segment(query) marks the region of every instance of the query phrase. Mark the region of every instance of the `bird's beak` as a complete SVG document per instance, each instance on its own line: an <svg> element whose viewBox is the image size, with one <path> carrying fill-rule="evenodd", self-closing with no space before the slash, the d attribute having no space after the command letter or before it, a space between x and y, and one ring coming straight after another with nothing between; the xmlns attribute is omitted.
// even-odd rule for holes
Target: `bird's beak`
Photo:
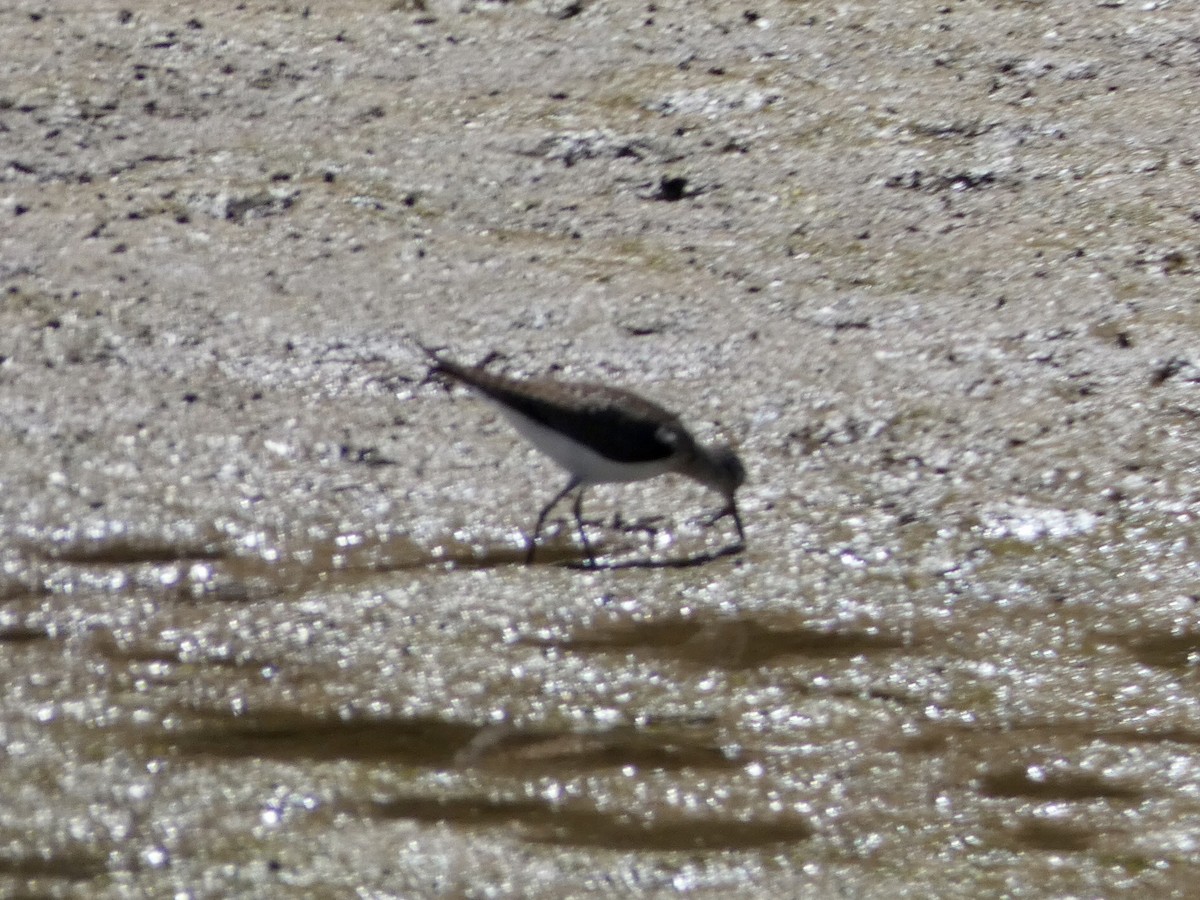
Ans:
<svg viewBox="0 0 1200 900"><path fill-rule="evenodd" d="M738 547L744 546L746 542L744 529L742 521L734 499L730 497L727 506L707 520L709 525L715 524L719 520L728 516L733 519L738 535Z"/></svg>
<svg viewBox="0 0 1200 900"><path fill-rule="evenodd" d="M736 506L736 502L731 498L729 503L728 512L732 517L738 533L739 544L744 546L746 542L743 524L738 510Z"/></svg>

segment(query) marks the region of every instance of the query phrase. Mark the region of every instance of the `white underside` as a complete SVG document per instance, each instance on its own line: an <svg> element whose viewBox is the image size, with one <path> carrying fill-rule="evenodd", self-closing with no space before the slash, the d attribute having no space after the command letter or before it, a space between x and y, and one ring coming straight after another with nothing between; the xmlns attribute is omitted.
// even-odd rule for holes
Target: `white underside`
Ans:
<svg viewBox="0 0 1200 900"><path fill-rule="evenodd" d="M499 409L520 433L536 447L585 484L635 481L649 478L674 470L674 458L638 463L624 463L611 460L547 427L499 404Z"/></svg>

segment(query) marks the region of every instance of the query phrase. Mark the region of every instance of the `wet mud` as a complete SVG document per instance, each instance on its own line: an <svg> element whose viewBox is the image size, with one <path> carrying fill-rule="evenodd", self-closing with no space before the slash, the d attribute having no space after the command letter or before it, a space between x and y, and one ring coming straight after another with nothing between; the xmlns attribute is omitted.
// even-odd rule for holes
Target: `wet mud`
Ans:
<svg viewBox="0 0 1200 900"><path fill-rule="evenodd" d="M570 896L1191 896L1200 866L1200 531L1200 315L1195 95L1200 14L1182 2L670 4L363 2L316 4L18 3L0 9L0 501L0 895L53 897ZM732 548L730 523L705 524L715 498L674 477L589 491L585 522L599 565L590 568L567 509L548 521L533 565L525 566L529 528L564 480L477 397L430 382L419 341L514 375L612 382L676 410L702 441L733 440L750 476L738 498L748 543Z"/></svg>

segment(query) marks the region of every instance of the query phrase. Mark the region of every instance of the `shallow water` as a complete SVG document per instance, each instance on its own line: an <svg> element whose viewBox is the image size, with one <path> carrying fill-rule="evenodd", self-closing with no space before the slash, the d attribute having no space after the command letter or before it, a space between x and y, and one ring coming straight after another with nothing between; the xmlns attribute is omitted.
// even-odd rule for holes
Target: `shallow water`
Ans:
<svg viewBox="0 0 1200 900"><path fill-rule="evenodd" d="M949 891L1108 889L1121 883L1183 889L1175 874L1192 851L1198 711L1189 687L1200 642L1174 625L1195 610L1128 603L1095 585L1064 600L995 596L1015 579L1059 580L1096 535L1039 535L1018 546L996 537L969 584L952 586L900 567L837 579L845 563L826 554L773 583L782 551L760 537L746 554L690 569L571 570L555 560L531 567L476 554L426 553L403 541L342 540L251 557L183 545L175 562L160 544L52 548L53 590L5 602L6 748L19 784L6 805L10 833L23 835L6 871L11 883L100 890L268 891L273 883L336 891L367 884L386 891L541 891L698 887L873 892L880 883L937 885ZM839 580L814 604L777 590L786 582L804 594ZM96 590L116 570L125 583ZM206 571L204 582L177 573Z"/></svg>

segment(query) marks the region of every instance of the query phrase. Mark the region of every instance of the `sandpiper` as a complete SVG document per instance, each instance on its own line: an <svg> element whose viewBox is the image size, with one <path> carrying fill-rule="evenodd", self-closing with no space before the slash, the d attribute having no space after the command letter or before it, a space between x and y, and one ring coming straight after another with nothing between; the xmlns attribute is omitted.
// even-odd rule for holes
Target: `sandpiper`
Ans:
<svg viewBox="0 0 1200 900"><path fill-rule="evenodd" d="M725 445L706 447L696 441L675 414L630 391L594 383L556 381L544 378L521 380L485 371L481 366L467 367L448 360L429 348L421 347L433 362L431 371L461 382L492 400L517 431L566 470L570 477L565 487L541 510L529 541L526 563L532 563L539 535L550 511L573 491L579 490L572 508L589 564L596 565L582 519L582 496L588 486L601 483L635 481L673 472L693 479L721 494L727 504L709 520L709 525L726 516L732 516L738 535L737 550L745 546L745 534L734 496L745 479L745 470L733 449Z"/></svg>

